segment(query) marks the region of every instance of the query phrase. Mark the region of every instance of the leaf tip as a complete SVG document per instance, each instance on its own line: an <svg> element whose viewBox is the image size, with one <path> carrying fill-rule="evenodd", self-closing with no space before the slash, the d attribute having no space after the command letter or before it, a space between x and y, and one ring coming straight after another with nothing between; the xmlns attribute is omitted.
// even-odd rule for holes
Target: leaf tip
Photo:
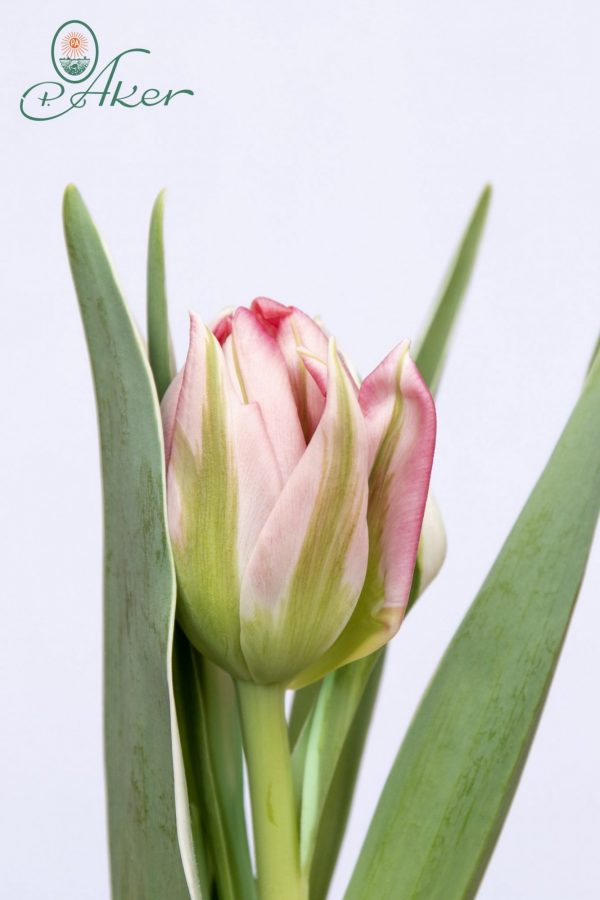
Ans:
<svg viewBox="0 0 600 900"><path fill-rule="evenodd" d="M484 186L481 192L477 206L477 211L481 215L486 215L490 204L493 192L492 184L488 182Z"/></svg>
<svg viewBox="0 0 600 900"><path fill-rule="evenodd" d="M165 201L167 190L166 188L162 188L159 192L155 200L153 207L153 215L157 215L162 216L164 209Z"/></svg>

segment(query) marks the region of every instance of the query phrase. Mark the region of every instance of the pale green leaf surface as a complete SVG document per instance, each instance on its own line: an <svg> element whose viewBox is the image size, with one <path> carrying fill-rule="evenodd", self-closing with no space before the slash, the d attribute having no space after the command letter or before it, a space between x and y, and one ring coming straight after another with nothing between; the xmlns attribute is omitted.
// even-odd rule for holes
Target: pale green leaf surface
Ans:
<svg viewBox="0 0 600 900"><path fill-rule="evenodd" d="M600 358L596 358L579 400L551 458L509 536L481 590L454 637L416 713L383 792L345 899L362 900L375 896L383 900L461 900L474 897L512 800L552 679L582 579L600 507Z"/></svg>
<svg viewBox="0 0 600 900"><path fill-rule="evenodd" d="M385 661L385 654L378 651L376 661L368 680L341 753L319 822L318 834L310 871L310 900L325 900L339 853L354 796L354 791L364 747L367 737Z"/></svg>
<svg viewBox="0 0 600 900"><path fill-rule="evenodd" d="M348 665L330 673L324 680L310 722L304 767L304 776L301 801L300 838L301 867L305 871L309 871L313 856L321 817L338 762L368 681L379 654L374 653L356 662L352 668Z"/></svg>
<svg viewBox="0 0 600 900"><path fill-rule="evenodd" d="M244 816L241 747L237 733L240 729L233 685L229 675L207 661L193 648L181 628L177 626L174 645L175 692L186 773L192 828L195 840L207 848L211 872L219 900L253 900L256 894L247 841Z"/></svg>
<svg viewBox="0 0 600 900"><path fill-rule="evenodd" d="M104 606L105 749L112 890L114 900L200 900L199 863L193 851L171 681L171 658L175 597L175 579L167 533L162 436L157 400L144 350L131 320L98 233L75 187L68 187L63 202L66 241L93 370L100 434L104 505Z"/></svg>
<svg viewBox="0 0 600 900"><path fill-rule="evenodd" d="M174 685L182 750L187 783L192 834L198 857L207 857L220 900L235 900L238 896L251 900L255 895L255 885L248 846L244 811L241 730L233 682L228 674L204 658L193 648L180 628L176 628L173 650ZM149 360L159 397L164 393L175 373L169 330L163 235L164 191L159 194L152 212L148 250L148 267L147 319L149 339ZM205 874L202 891L209 897L210 878Z"/></svg>
<svg viewBox="0 0 600 900"><path fill-rule="evenodd" d="M293 750L302 732L304 725L310 714L313 708L321 688L322 680L308 685L295 691L289 721L289 729L290 745Z"/></svg>
<svg viewBox="0 0 600 900"><path fill-rule="evenodd" d="M217 816L216 826L212 816L216 801L216 792L211 768L205 764L207 757L206 717L194 651L180 627L175 624L172 658L174 695L177 714L177 721L187 788L187 796L192 836L197 858L201 861L200 880L203 897L211 897L211 889L216 873L216 856L211 847L211 838L216 842L222 840L222 830L217 827L221 824Z"/></svg>

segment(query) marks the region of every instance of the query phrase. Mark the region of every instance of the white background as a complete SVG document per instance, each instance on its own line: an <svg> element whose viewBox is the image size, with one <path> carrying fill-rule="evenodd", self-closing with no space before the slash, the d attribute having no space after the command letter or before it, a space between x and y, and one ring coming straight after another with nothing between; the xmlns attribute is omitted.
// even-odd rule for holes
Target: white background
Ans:
<svg viewBox="0 0 600 900"><path fill-rule="evenodd" d="M479 189L490 179L496 192L485 242L439 395L439 442L433 482L449 532L449 554L443 573L407 621L393 647L350 828L332 895L340 898L387 772L420 694L552 449L577 395L599 325L600 263L600 9L595 2L332 2L183 2L175 0L151 10L147 3L12 4L3 11L1 282L2 388L2 573L1 894L12 900L105 900L108 896L101 744L101 508L95 410L84 340L66 261L60 222L61 191L70 180L78 185L102 230L137 320L143 322L146 225L156 191L169 187L166 227L172 324L180 360L185 350L188 307L210 319L220 307L265 294L320 314L364 375L403 336L416 336ZM599 677L600 546L595 548L546 710L520 788L480 892L481 900L581 900L597 896L600 885L597 686ZM95 28L104 61L130 46L153 51L122 68L126 83L195 90L166 109L84 109L47 124L28 123L17 111L21 92L36 81L54 78L48 47L58 25L77 15Z"/></svg>

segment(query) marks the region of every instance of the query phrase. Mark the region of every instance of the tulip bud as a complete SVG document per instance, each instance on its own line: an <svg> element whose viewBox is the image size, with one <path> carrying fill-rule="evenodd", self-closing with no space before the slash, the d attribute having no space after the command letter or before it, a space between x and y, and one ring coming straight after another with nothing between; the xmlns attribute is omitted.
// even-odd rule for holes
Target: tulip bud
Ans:
<svg viewBox="0 0 600 900"><path fill-rule="evenodd" d="M265 683L303 684L382 645L397 631L408 600L424 514L435 441L434 403L403 342L358 388L334 343L311 318L299 311L262 298L246 308L226 312L209 330L192 314L187 360L163 399L169 524L179 588L178 617L191 642L202 652L239 679Z"/></svg>

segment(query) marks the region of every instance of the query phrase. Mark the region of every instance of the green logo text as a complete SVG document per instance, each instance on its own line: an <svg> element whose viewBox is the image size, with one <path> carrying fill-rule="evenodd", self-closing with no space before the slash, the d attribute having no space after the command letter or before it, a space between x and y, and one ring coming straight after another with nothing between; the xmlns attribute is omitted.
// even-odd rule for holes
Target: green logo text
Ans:
<svg viewBox="0 0 600 900"><path fill-rule="evenodd" d="M55 34L51 46L51 59L60 81L41 81L25 89L20 102L20 110L25 117L33 121L47 121L61 117L75 110L80 110L91 104L107 108L116 107L127 108L168 106L176 96L195 94L191 89L161 89L154 87L142 88L121 78L121 71L127 66L121 62L127 57L129 62L134 54L149 54L150 50L143 48L131 48L116 55L91 79L98 66L99 58L98 42L94 33L88 25L80 20L70 20L62 25ZM85 82L85 86L72 88Z"/></svg>

